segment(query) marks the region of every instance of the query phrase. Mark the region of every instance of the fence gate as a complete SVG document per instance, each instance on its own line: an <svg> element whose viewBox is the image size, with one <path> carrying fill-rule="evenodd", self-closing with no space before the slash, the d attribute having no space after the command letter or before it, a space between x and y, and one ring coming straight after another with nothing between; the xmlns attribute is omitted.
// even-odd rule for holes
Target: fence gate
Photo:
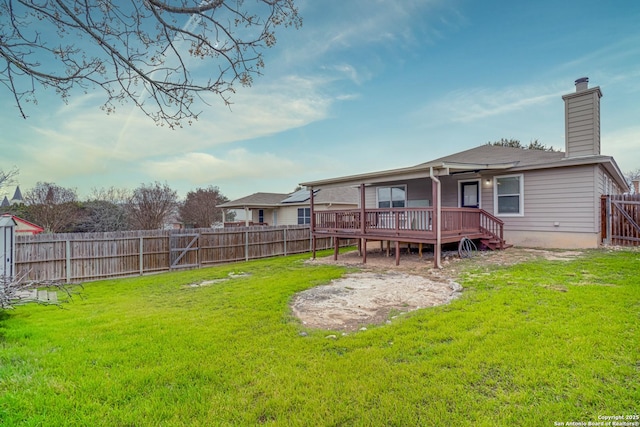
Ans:
<svg viewBox="0 0 640 427"><path fill-rule="evenodd" d="M173 233L169 235L170 247L170 270L185 268L199 267L200 263L198 257L200 233Z"/></svg>
<svg viewBox="0 0 640 427"><path fill-rule="evenodd" d="M640 246L640 195L636 194L632 195L618 195L602 196L601 202L602 222L601 220L602 237L602 241L606 244L628 246Z"/></svg>

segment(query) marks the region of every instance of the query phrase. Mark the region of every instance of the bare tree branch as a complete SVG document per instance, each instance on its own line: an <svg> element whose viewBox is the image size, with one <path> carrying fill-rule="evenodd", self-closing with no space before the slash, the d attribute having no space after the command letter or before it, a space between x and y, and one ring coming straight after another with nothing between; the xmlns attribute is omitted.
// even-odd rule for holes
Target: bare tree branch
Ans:
<svg viewBox="0 0 640 427"><path fill-rule="evenodd" d="M37 101L36 92L44 88L54 88L65 102L74 90L102 89L107 97L102 108L108 113L113 112L117 103L131 102L157 123L174 127L198 117L195 101L208 93L217 95L228 105L236 84L249 86L264 66L262 52L276 43L274 29L279 26L298 28L303 23L293 0L257 0L246 3L242 0L145 0L125 0L117 2L101 0L0 0L0 83L12 94L20 115L26 118L25 104ZM205 73L195 73L193 69L205 65Z"/></svg>
<svg viewBox="0 0 640 427"><path fill-rule="evenodd" d="M132 229L143 230L159 229L163 228L168 217L177 207L177 192L170 188L168 184L163 184L157 182L147 185L142 185L134 190L127 204L127 208Z"/></svg>
<svg viewBox="0 0 640 427"><path fill-rule="evenodd" d="M14 277L5 276L5 275L0 276L0 310L12 309L17 305L29 302L34 302L49 305L60 305L61 300L58 299L57 292L61 292L65 294L69 300L72 297L71 288L76 285L65 284L57 281L43 280L34 281L26 279L30 271L27 271ZM35 290L44 288L55 288L56 296L55 300L41 300L33 295Z"/></svg>
<svg viewBox="0 0 640 427"><path fill-rule="evenodd" d="M25 193L24 198L27 205L28 219L41 226L49 233L56 233L65 231L75 222L79 212L79 207L77 201L77 196L75 190L61 187L53 183L42 182L38 182L34 188Z"/></svg>

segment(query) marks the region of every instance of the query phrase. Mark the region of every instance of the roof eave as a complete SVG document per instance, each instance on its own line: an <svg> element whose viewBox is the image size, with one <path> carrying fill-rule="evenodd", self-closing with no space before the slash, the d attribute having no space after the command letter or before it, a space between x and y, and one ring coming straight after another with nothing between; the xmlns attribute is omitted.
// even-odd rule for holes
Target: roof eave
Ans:
<svg viewBox="0 0 640 427"><path fill-rule="evenodd" d="M398 180L403 180L425 178L429 178L431 167L435 170L435 175L439 176L448 175L453 171L457 170L461 171L488 170L502 170L511 168L519 162L485 164L473 163L439 162L435 163L426 163L409 167L368 173L300 183L300 185L309 188L321 188L367 185Z"/></svg>

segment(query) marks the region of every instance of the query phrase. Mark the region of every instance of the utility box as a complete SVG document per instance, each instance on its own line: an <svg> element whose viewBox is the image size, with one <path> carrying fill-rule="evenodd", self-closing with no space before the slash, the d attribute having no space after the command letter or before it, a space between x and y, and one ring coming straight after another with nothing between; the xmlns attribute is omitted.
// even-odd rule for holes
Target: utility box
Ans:
<svg viewBox="0 0 640 427"><path fill-rule="evenodd" d="M11 215L2 215L0 218L0 254L2 257L0 261L0 277L5 279L14 278L15 274L14 254L15 252L15 229L17 224Z"/></svg>

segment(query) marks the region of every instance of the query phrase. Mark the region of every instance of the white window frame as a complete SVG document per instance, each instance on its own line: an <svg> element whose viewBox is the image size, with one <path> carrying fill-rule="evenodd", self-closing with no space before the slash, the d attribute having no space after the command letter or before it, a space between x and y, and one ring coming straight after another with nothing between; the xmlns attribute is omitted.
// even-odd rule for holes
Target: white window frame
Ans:
<svg viewBox="0 0 640 427"><path fill-rule="evenodd" d="M380 208L379 205L380 202L379 197L379 190L385 188L390 189L394 187L399 188L403 188L404 190L404 208L408 207L408 203L407 198L408 200L407 185L405 184L399 184L397 185L389 185L376 187L375 191L376 197L376 208L383 209L393 209L393 201L392 194L390 194L391 198L390 203L390 207L388 208Z"/></svg>
<svg viewBox="0 0 640 427"><path fill-rule="evenodd" d="M462 183L475 182L478 184L478 208L482 210L482 180L480 179L471 179L467 180L462 180L458 181L458 206L456 207L462 207L462 196L463 198L462 189Z"/></svg>
<svg viewBox="0 0 640 427"><path fill-rule="evenodd" d="M310 224L311 216L311 211L310 207L300 207L298 208L297 209L297 224L299 225L303 225ZM300 214L300 210L302 210L302 217ZM307 215L307 209L309 213L308 217ZM303 221L302 223L299 221ZM308 222L305 221L308 220Z"/></svg>
<svg viewBox="0 0 640 427"><path fill-rule="evenodd" d="M510 175L506 175L494 176L493 181L493 185L494 189L493 193L494 203L494 215L500 217L520 217L524 216L524 174L512 174ZM513 178L515 177L519 178L519 213L499 213L498 208L498 180L506 178ZM506 194L499 196L507 196Z"/></svg>

